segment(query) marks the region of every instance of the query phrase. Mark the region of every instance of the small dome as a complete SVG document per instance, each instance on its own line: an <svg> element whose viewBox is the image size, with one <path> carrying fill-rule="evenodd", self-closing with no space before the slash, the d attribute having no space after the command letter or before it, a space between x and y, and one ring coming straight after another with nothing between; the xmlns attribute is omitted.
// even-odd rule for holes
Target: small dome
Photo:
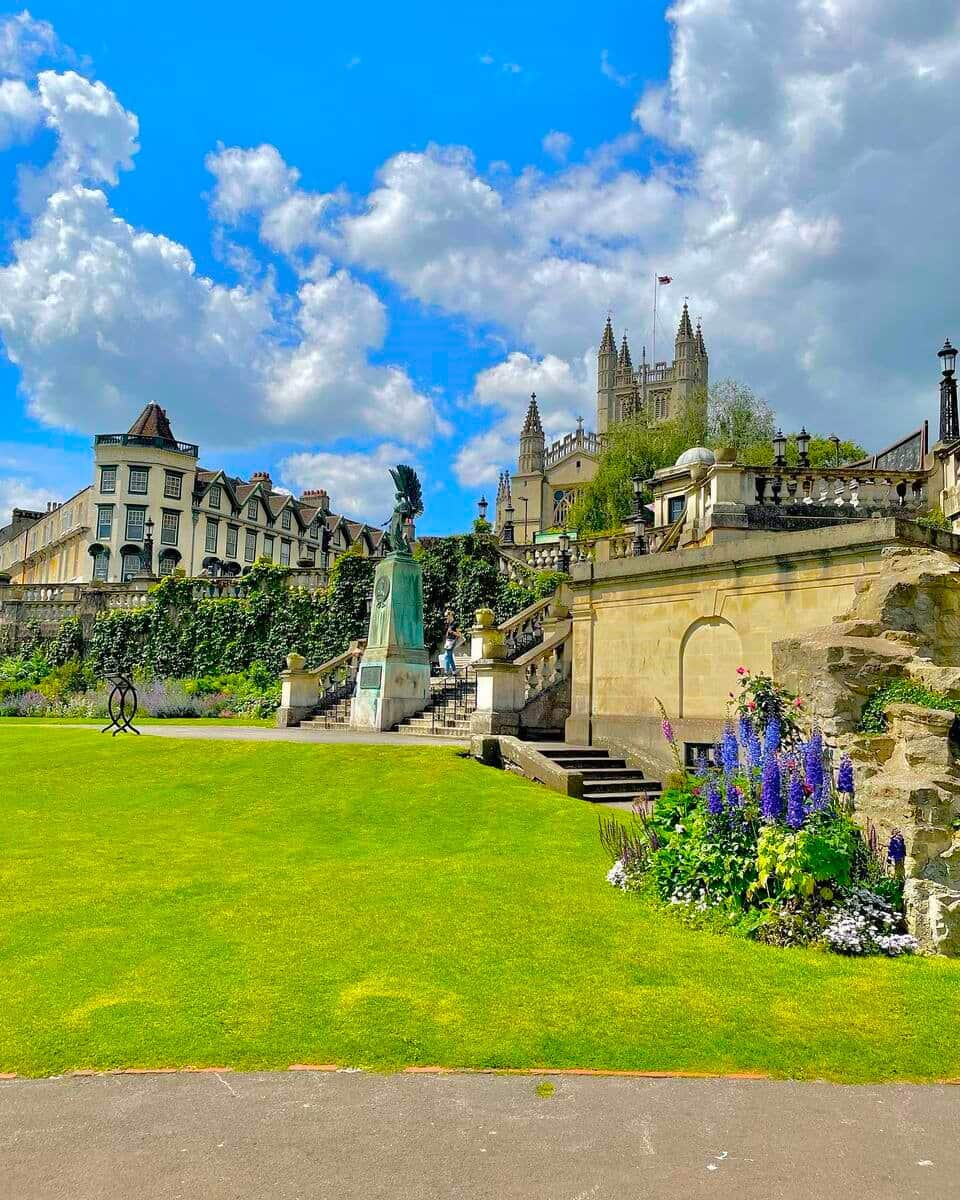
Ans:
<svg viewBox="0 0 960 1200"><path fill-rule="evenodd" d="M693 447L683 452L678 458L675 465L678 467L688 467L698 463L708 466L714 465L716 461L714 452L705 447Z"/></svg>

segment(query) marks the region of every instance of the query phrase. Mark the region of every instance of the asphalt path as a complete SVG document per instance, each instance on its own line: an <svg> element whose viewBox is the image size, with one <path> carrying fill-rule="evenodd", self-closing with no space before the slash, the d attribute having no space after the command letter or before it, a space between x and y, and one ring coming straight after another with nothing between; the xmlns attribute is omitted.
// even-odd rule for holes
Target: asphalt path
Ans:
<svg viewBox="0 0 960 1200"><path fill-rule="evenodd" d="M122 1075L0 1082L0 1195L5 1200L316 1200L452 1200L660 1200L754 1200L881 1200L908 1197L954 1200L960 1195L960 1089L948 1086L843 1087L818 1083L565 1076L434 1075L298 1072L242 1074L226 1072Z"/></svg>

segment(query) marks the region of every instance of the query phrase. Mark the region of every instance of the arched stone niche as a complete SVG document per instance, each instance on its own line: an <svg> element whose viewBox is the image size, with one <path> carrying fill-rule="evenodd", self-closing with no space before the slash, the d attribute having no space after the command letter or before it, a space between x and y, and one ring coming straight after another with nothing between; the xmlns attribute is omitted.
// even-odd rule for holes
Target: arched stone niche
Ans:
<svg viewBox="0 0 960 1200"><path fill-rule="evenodd" d="M715 717L720 704L733 686L737 667L743 664L743 649L739 633L729 621L720 617L705 617L694 622L687 630L681 642L679 680L680 716L684 718Z"/></svg>

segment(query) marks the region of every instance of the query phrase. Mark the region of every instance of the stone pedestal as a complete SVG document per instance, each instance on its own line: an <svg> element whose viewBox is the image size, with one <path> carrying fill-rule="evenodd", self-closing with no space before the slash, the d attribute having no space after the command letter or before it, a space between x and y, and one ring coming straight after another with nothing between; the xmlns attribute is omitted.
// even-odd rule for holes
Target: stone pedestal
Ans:
<svg viewBox="0 0 960 1200"><path fill-rule="evenodd" d="M306 670L304 657L296 653L290 653L286 658L287 669L281 673L281 705L279 709L277 723L280 728L296 727L316 708L318 701L318 686L319 672L315 670Z"/></svg>
<svg viewBox="0 0 960 1200"><path fill-rule="evenodd" d="M430 697L430 670L429 655L424 643L422 579L421 569L410 554L393 553L377 564L367 644L359 669L356 692L351 704L351 727L366 730L388 730L407 717L422 712Z"/></svg>

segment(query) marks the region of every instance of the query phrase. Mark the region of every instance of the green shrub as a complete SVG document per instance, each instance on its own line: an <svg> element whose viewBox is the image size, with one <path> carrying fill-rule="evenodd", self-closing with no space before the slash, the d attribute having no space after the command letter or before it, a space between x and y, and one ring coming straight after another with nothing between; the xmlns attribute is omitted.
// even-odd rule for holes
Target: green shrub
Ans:
<svg viewBox="0 0 960 1200"><path fill-rule="evenodd" d="M877 689L870 697L865 705L861 715L859 730L866 733L883 733L887 727L885 708L892 703L906 703L926 708L947 710L956 712L960 703L958 699L910 680L895 680Z"/></svg>

